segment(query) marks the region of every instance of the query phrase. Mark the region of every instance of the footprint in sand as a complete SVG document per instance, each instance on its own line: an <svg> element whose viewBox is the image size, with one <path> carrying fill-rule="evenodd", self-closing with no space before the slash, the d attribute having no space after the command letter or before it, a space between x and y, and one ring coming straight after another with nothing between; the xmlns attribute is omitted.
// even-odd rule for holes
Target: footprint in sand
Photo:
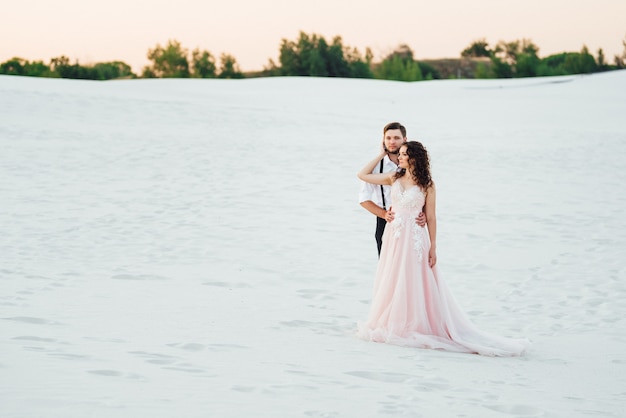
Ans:
<svg viewBox="0 0 626 418"><path fill-rule="evenodd" d="M347 372L345 374L371 380L389 383L404 383L415 377L410 375L405 374L388 372L379 372L357 371Z"/></svg>
<svg viewBox="0 0 626 418"><path fill-rule="evenodd" d="M530 417L537 416L543 416L544 412L532 406L524 405L485 405L486 408L499 412L511 415L518 416Z"/></svg>
<svg viewBox="0 0 626 418"><path fill-rule="evenodd" d="M206 373L206 369L197 366L189 363L179 363L180 358L173 356L157 353L152 353L141 351L134 351L129 354L137 355L146 359L146 362L157 365L161 365L163 369L187 372L188 373Z"/></svg>
<svg viewBox="0 0 626 418"><path fill-rule="evenodd" d="M162 276L154 275L148 275L142 274L138 275L128 274L119 274L117 275L111 276L111 279L118 280L129 280L138 281L147 280L151 281L160 280L168 280L168 278Z"/></svg>
<svg viewBox="0 0 626 418"><path fill-rule="evenodd" d="M88 373L104 376L113 376L118 377L124 375L121 372L113 370L89 370Z"/></svg>
<svg viewBox="0 0 626 418"><path fill-rule="evenodd" d="M45 338L34 336L17 336L19 337L14 337L11 339L18 340L34 342L48 342L52 343L57 342L57 340L52 338Z"/></svg>
<svg viewBox="0 0 626 418"><path fill-rule="evenodd" d="M139 380L145 380L144 376L134 373L124 373L119 371L107 369L100 369L96 370L88 370L87 373L101 376L110 377L125 377L126 379Z"/></svg>
<svg viewBox="0 0 626 418"><path fill-rule="evenodd" d="M324 300L334 300L337 298L327 290L321 289L301 289L296 292L300 297L307 299Z"/></svg>
<svg viewBox="0 0 626 418"><path fill-rule="evenodd" d="M209 286L228 288L230 289L237 288L239 289L244 288L248 288L252 287L248 284L244 282L232 282L214 281L210 281L208 282L203 282L202 285Z"/></svg>
<svg viewBox="0 0 626 418"><path fill-rule="evenodd" d="M135 355L145 358L148 363L160 365L167 365L175 363L177 360L177 358L173 356L156 353L152 353L141 351L133 351L128 353Z"/></svg>
<svg viewBox="0 0 626 418"><path fill-rule="evenodd" d="M21 317L11 317L3 318L1 319L31 324L46 325L60 325L60 323L52 321L47 320L42 318L32 317L23 317L19 316Z"/></svg>

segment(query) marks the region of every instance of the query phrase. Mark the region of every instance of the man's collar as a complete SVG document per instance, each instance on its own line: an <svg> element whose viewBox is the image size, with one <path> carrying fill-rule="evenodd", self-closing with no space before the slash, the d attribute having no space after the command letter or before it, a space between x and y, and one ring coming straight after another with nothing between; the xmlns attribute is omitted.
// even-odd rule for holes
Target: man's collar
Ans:
<svg viewBox="0 0 626 418"><path fill-rule="evenodd" d="M384 154L386 155L383 158L384 165L385 164L391 163L397 166L397 163L393 162L390 158L388 154Z"/></svg>

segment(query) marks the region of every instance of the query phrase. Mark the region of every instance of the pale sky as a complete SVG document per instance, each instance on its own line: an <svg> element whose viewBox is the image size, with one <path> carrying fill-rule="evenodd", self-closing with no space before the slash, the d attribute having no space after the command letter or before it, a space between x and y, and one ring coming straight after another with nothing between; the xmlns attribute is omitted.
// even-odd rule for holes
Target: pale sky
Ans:
<svg viewBox="0 0 626 418"><path fill-rule="evenodd" d="M623 51L622 40L626 39L626 0L527 0L523 1L491 0L428 0L267 0L263 1L249 0L212 1L208 0L109 0L98 5L88 0L32 0L5 2L0 19L0 63L15 56L48 63L51 58L64 55L83 64L117 60L127 62L137 74L147 63L146 52L158 44L165 45L169 39L176 39L187 49L199 48L210 52L216 57L225 52L234 56L243 71L262 70L270 58L277 61L281 39L296 40L300 31L322 35L329 41L336 35L342 36L344 46L357 47L362 53L370 46L377 60L403 42L413 49L417 59L455 57L474 40L485 38L492 47L500 40L530 39L540 47L539 55L543 57L554 53L580 51L584 43L595 57L599 48L603 49L608 62L613 63L613 56Z"/></svg>

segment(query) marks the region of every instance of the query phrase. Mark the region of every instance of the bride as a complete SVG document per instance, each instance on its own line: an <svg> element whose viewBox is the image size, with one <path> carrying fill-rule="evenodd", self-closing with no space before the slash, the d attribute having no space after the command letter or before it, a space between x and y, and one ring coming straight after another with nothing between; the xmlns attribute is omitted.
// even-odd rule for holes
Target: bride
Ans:
<svg viewBox="0 0 626 418"><path fill-rule="evenodd" d="M410 141L401 146L398 158L399 171L390 173L371 174L375 167L384 155L384 150L358 173L358 177L365 182L382 185L391 185L392 206L388 216L389 223L384 232L380 257L375 278L373 297L368 320L358 325L358 335L365 340L415 347L428 348L493 356L520 356L529 344L528 340L505 338L479 330L467 317L458 305L438 272L436 249L436 189L430 173L429 154L420 142ZM420 227L413 221L424 207L426 217L426 227Z"/></svg>

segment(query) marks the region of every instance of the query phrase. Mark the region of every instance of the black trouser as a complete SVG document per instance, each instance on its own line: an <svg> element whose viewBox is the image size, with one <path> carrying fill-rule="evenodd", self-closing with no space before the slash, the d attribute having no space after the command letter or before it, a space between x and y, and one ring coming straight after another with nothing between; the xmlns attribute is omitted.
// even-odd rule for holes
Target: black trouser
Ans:
<svg viewBox="0 0 626 418"><path fill-rule="evenodd" d="M382 238L383 234L386 224L387 223L385 219L378 217L377 216L377 221L375 237L377 242L378 252L379 258L380 256L381 249L382 243Z"/></svg>

